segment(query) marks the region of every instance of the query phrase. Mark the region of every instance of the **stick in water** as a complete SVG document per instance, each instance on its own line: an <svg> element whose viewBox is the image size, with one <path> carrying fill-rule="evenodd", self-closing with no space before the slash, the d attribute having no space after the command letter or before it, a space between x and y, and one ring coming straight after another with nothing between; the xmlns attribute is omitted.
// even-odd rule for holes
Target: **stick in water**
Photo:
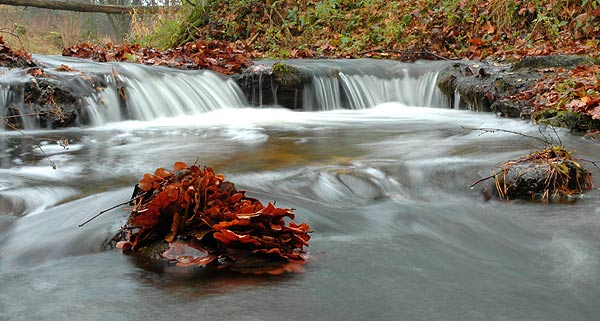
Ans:
<svg viewBox="0 0 600 321"><path fill-rule="evenodd" d="M127 201L113 206L100 212L94 216L82 223L83 224L78 225L79 228L83 227L85 225L95 219L101 215L118 207L124 205L126 205L132 202L133 201L138 199L144 196L148 192L145 192Z"/></svg>

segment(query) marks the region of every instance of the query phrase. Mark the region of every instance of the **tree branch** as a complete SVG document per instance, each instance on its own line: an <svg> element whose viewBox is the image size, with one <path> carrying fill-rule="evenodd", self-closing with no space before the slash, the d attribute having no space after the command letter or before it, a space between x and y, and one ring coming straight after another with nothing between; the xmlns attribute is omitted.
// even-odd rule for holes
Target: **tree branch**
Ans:
<svg viewBox="0 0 600 321"><path fill-rule="evenodd" d="M130 14L134 12L139 13L156 13L168 9L165 7L135 6L107 5L100 5L88 3L63 2L47 0L0 0L0 5L6 5L30 7L81 12L95 12L111 14ZM178 7L169 7L168 10L171 10Z"/></svg>

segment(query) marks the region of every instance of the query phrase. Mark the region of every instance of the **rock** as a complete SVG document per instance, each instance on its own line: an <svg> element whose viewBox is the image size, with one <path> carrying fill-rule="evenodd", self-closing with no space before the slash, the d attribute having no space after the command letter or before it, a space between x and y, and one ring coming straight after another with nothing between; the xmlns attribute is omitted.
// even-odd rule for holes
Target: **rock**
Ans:
<svg viewBox="0 0 600 321"><path fill-rule="evenodd" d="M503 117L518 117L522 119L531 119L534 112L532 102L535 96L526 99L517 97L519 93L526 92L532 88L545 76L555 72L550 68L561 68L572 69L578 66L587 66L600 63L599 59L585 56L565 55L556 55L552 56L544 56L526 57L512 65L500 65L486 62L472 61L460 61L448 67L440 73L437 84L439 89L448 97L452 106L477 111L494 112ZM536 113L534 121L550 124L559 127L565 127L577 130L583 130L600 128L599 124L586 115L575 115L555 114L549 115L545 111Z"/></svg>
<svg viewBox="0 0 600 321"><path fill-rule="evenodd" d="M495 180L496 190L500 198L507 200L514 199L539 199L545 201L555 201L581 194L593 187L591 175L587 170L571 157L569 152L559 146L551 146L541 151L535 152L517 160L505 162L500 172L494 176Z"/></svg>
<svg viewBox="0 0 600 321"><path fill-rule="evenodd" d="M600 129L600 119L593 119L590 115L563 110L558 110L549 108L533 113L531 116L532 121L536 124L550 125L550 126L567 128L576 131L591 131Z"/></svg>
<svg viewBox="0 0 600 321"><path fill-rule="evenodd" d="M522 72L516 73L510 72L510 66L492 64L484 62L465 61L456 63L446 68L440 75L437 82L438 88L451 100L452 105L475 111L494 112L506 117L520 117L522 112L521 106L510 101L506 98L533 85L541 76L538 72ZM455 92L459 95L461 102L455 102Z"/></svg>
<svg viewBox="0 0 600 321"><path fill-rule="evenodd" d="M271 66L263 64L258 64L233 77L244 93L250 104L258 106L269 105L279 105L291 109L302 109L303 105L302 101L304 86L309 80L298 68L279 62L277 62Z"/></svg>
<svg viewBox="0 0 600 321"><path fill-rule="evenodd" d="M103 74L65 73L52 70L35 67L26 69L11 71L14 76L20 80L9 84L11 94L5 102L6 109L5 114L8 118L7 129L25 129L26 125L38 128L49 128L53 129L88 124L84 107L86 97L92 97L107 87L106 81Z"/></svg>
<svg viewBox="0 0 600 321"><path fill-rule="evenodd" d="M519 71L523 71L548 68L560 68L571 69L580 66L586 66L600 63L599 59L586 56L570 55L551 55L547 56L528 56L513 64L510 69L512 72Z"/></svg>

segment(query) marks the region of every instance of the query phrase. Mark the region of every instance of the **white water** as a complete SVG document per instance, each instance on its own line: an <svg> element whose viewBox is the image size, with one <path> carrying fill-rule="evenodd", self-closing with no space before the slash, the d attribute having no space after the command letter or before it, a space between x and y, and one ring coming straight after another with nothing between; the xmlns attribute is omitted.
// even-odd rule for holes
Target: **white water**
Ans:
<svg viewBox="0 0 600 321"><path fill-rule="evenodd" d="M81 113L83 118L87 119L87 125L98 126L113 122L118 122L126 120L150 120L162 117L170 117L196 115L218 109L240 108L246 105L245 98L235 82L210 71L185 71L127 63L96 63L79 59L47 56L36 56L36 58L48 67L47 72L56 77L86 78L79 75L79 71L66 73L51 70L63 64L68 65L77 70L84 70L87 74L99 76L104 82L106 86L94 87L94 84L78 81L82 91L91 93L83 98L87 105Z"/></svg>
<svg viewBox="0 0 600 321"><path fill-rule="evenodd" d="M436 84L438 72L429 72L416 77L410 76L407 70L404 76L390 79L382 78L375 75L356 75L340 73L336 76L325 76L317 75L313 76L312 82L305 87L304 94L304 110L322 110L327 111L345 108L354 110L371 108L380 104L390 102L396 102L410 106L427 107L448 107L445 99Z"/></svg>
<svg viewBox="0 0 600 321"><path fill-rule="evenodd" d="M9 85L3 84L0 83L0 117L4 117L6 114L6 107L7 109L9 103L10 89ZM0 126L0 130L4 130L4 126Z"/></svg>
<svg viewBox="0 0 600 321"><path fill-rule="evenodd" d="M175 72L171 70L162 70L158 73L151 69L132 64L125 64L120 66L118 72L124 79L128 100L128 109L131 114L130 119L141 120L151 120L160 117L168 117L201 114L211 110L227 108L238 108L244 106L243 94L233 81L224 79L215 73L209 71L187 72Z"/></svg>
<svg viewBox="0 0 600 321"><path fill-rule="evenodd" d="M388 102L395 102L410 106L450 108L448 100L437 87L437 78L440 70L448 64L444 62L410 64L381 60L359 59L355 60L334 60L314 61L290 60L285 62L299 69L301 73L310 75L310 80L305 86L303 92L303 111L327 111L339 109L350 109L354 110L370 108Z"/></svg>
<svg viewBox="0 0 600 321"><path fill-rule="evenodd" d="M146 121L160 118L193 116L220 109L238 109L248 106L244 93L234 81L209 71L184 71L126 63L98 63L65 57L39 56L38 60L46 66L46 73L52 78L67 80L85 103L79 114L81 125L96 126L128 120L139 120ZM304 111L325 111L343 109L365 109L388 102L396 102L410 106L451 108L436 85L437 76L444 63L412 64L362 59L350 62L342 60L308 61L291 60L285 62L298 68L308 80L302 91L302 102ZM14 89L7 89L8 83L3 83L0 89L0 108L3 114L19 84L13 84ZM59 72L54 69L63 64L76 69L70 72ZM25 117L26 128L34 129L33 118ZM262 103L263 88L258 88L259 97L258 104ZM270 88L274 97L273 101L277 102L277 88ZM259 81L259 87L272 85ZM29 76L22 76L21 82Z"/></svg>

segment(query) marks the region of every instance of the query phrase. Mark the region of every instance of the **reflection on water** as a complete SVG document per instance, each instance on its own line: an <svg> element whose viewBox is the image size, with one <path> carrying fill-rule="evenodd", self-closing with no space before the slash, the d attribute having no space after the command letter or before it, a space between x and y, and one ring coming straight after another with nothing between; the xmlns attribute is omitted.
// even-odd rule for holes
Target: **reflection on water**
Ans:
<svg viewBox="0 0 600 321"><path fill-rule="evenodd" d="M537 130L524 122L496 118L492 115L387 104L371 110L300 113L276 109L246 109L212 112L196 117L162 119L149 122L120 122L96 128L51 132L30 132L34 137L44 137L49 156L59 167L54 171L26 137L3 131L0 141L0 320L156 320L176 317L213 320L497 320L596 320L600 312L597 300L600 295L600 206L600 191L594 190L574 204L534 204L527 202L484 202L477 191L467 187L478 178L489 175L494 165L529 152L535 143L507 133L485 135L464 129L460 126L506 128L535 135ZM306 221L314 229L310 247L311 259L304 274L269 277L244 276L149 266L101 245L123 224L128 212L124 207L110 211L80 230L77 225L100 211L127 200L136 181L146 173L181 160L192 164L197 160L223 173L251 196L266 201L276 200L278 206L296 208L297 221ZM577 151L579 157L600 160L597 143L563 132L560 139ZM62 150L54 140L66 136L73 148Z"/></svg>

